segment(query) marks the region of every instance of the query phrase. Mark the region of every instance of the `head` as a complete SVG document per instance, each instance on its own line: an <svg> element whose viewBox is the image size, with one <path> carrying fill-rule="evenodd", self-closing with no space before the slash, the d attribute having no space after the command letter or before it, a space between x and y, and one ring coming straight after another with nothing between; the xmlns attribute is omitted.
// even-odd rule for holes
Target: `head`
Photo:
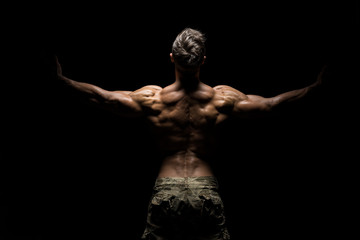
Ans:
<svg viewBox="0 0 360 240"><path fill-rule="evenodd" d="M203 33L197 30L190 28L186 28L180 32L173 43L172 47L172 51L170 55L172 61L179 70L184 71L194 71L198 70L200 66L204 63L206 57L205 55L206 51L205 44L206 39Z"/></svg>

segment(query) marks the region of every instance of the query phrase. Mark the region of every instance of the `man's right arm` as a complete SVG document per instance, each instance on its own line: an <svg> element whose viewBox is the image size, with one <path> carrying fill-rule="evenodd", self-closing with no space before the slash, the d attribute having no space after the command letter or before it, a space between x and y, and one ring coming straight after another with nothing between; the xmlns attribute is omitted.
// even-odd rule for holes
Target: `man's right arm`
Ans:
<svg viewBox="0 0 360 240"><path fill-rule="evenodd" d="M142 109L138 102L134 101L134 100L131 96L132 91L109 91L92 84L87 83L83 82L79 82L68 78L63 75L61 66L56 56L57 79L63 82L68 87L74 90L80 97L84 99L88 102L113 112L120 115L130 117L134 117L138 116L142 114Z"/></svg>

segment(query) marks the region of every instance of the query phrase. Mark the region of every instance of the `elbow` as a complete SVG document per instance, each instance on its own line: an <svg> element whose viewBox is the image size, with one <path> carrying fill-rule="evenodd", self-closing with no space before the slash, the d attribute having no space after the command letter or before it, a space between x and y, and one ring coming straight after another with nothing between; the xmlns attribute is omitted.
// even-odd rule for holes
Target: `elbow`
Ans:
<svg viewBox="0 0 360 240"><path fill-rule="evenodd" d="M264 105L263 110L267 112L273 111L275 109L279 106L281 102L279 98L274 98L272 99L265 104Z"/></svg>

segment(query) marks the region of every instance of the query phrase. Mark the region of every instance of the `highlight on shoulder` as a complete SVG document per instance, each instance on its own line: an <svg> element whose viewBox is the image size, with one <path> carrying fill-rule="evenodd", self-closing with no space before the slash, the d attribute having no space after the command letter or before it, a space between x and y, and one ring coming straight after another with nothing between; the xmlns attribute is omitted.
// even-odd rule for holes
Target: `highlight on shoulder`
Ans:
<svg viewBox="0 0 360 240"><path fill-rule="evenodd" d="M150 97L155 95L156 93L161 91L162 89L162 87L155 85L148 85L143 87L142 87L139 89L134 91L131 95L134 96L138 95L144 97Z"/></svg>
<svg viewBox="0 0 360 240"><path fill-rule="evenodd" d="M155 103L159 101L159 93L161 92L162 88L158 86L154 85L148 85L146 86L139 88L141 89L136 90L130 94L130 97L136 102L137 102L143 106L151 106Z"/></svg>
<svg viewBox="0 0 360 240"><path fill-rule="evenodd" d="M226 98L242 99L242 100L247 99L247 96L245 94L234 88L226 85L218 85L213 88L217 94L218 95L219 95Z"/></svg>

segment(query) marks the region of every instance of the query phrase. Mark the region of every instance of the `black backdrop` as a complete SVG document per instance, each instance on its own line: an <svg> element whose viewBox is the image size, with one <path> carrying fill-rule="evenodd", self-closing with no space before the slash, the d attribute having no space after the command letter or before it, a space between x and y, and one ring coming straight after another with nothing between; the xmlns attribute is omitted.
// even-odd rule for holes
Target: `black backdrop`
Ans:
<svg viewBox="0 0 360 240"><path fill-rule="evenodd" d="M337 205L346 194L340 181L344 176L344 153L340 148L340 123L344 125L344 111L334 99L342 90L346 80L352 78L352 54L355 50L354 29L358 25L357 4L351 3L335 4L323 1L316 4L299 2L282 4L278 3L202 3L186 2L167 4L89 5L30 6L33 11L24 6L17 13L21 22L10 28L8 49L11 74L7 108L4 160L4 197L2 230L4 239L139 239L144 228L147 205L158 167L159 162L151 134L141 120L124 119L102 110L90 107L65 90L55 81L53 56L57 55L62 65L64 75L75 80L92 83L109 90L134 90L144 85L155 84L163 87L174 82L174 70L169 58L172 43L178 33L186 26L202 30L207 36L207 59L201 73L201 80L211 86L228 84L246 93L269 96L311 84L324 64L328 65L329 73L323 86L307 98L270 114L265 118L249 121L230 121L220 128L216 171L225 206L229 228L233 239L249 239L272 237L287 239L299 236L333 236L342 232L339 219L342 210Z"/></svg>

